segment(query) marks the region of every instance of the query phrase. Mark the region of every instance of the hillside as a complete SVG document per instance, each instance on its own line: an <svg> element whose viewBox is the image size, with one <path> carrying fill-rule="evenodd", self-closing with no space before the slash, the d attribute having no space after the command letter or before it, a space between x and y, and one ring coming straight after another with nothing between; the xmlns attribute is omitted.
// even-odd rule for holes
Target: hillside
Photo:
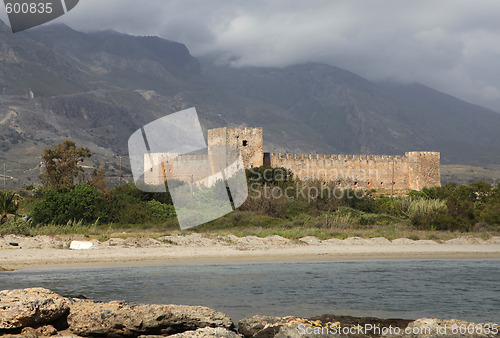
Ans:
<svg viewBox="0 0 500 338"><path fill-rule="evenodd" d="M10 186L18 186L35 181L39 171L39 156L43 148L67 138L90 147L96 155L90 166L106 166L109 175L117 179L120 155L126 155L128 137L139 127L164 115L193 106L197 108L204 128L227 126L264 126L265 150L274 151L332 153L375 153L400 154L410 150L433 150L443 152L443 163L483 164L500 163L500 115L420 85L377 84L344 70L321 64L306 64L283 68L250 68L236 69L216 65L209 59L196 59L183 44L155 37L136 37L109 31L89 33L78 32L64 25L51 25L15 34L0 20L0 162L6 162Z"/></svg>
<svg viewBox="0 0 500 338"><path fill-rule="evenodd" d="M442 152L443 163L500 163L500 138L497 133L500 128L500 114L479 106L470 104L420 84L373 83L345 70L322 64L305 64L283 68L248 68L238 69L216 66L209 60L205 60L203 68L207 77L224 88L237 94L276 105L286 110L304 124L312 127L322 136L324 141L340 153L372 153L397 154L409 150L431 150Z"/></svg>

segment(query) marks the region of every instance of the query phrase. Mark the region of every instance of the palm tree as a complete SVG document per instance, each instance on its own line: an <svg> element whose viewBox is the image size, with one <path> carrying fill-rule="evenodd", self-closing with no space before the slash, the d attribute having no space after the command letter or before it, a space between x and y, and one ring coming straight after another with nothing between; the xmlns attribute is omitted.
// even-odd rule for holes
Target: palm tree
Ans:
<svg viewBox="0 0 500 338"><path fill-rule="evenodd" d="M10 213L14 213L17 211L19 204L18 206L18 201L17 196L15 193L6 191L0 191L0 213L1 215L0 224L4 224L7 220L7 215Z"/></svg>

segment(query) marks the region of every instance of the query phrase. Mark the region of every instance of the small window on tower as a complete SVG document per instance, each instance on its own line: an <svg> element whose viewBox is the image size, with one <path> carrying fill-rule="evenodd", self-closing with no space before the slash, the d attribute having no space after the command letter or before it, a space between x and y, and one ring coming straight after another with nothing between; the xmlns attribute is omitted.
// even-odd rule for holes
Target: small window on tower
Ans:
<svg viewBox="0 0 500 338"><path fill-rule="evenodd" d="M242 144L245 148L248 144L248 141L247 140L243 140Z"/></svg>

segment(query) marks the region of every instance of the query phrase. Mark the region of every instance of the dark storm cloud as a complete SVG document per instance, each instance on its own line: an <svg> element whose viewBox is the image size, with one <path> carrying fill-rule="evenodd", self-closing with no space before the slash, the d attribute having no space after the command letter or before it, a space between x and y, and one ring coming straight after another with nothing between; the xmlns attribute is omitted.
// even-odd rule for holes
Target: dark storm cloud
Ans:
<svg viewBox="0 0 500 338"><path fill-rule="evenodd" d="M418 1L402 0L307 0L178 0L81 0L79 6L60 20L77 29L88 30L113 29L122 32L139 35L158 35L164 38L185 43L195 56L213 53L226 56L234 66L282 66L311 61L322 62L346 69L372 80L389 79L408 82L420 82L469 101L493 108L500 112L500 19L500 1L480 0L475 1L463 0Z"/></svg>

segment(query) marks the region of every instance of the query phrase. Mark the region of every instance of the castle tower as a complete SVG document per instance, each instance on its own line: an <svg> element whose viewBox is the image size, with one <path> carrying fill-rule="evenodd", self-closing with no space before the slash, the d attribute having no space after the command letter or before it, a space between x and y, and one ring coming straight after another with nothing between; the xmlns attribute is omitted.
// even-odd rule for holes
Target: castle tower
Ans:
<svg viewBox="0 0 500 338"><path fill-rule="evenodd" d="M417 152L408 152L404 155L408 158L408 181L409 189L416 190L420 190L425 187L430 187L441 186L440 177L441 179L440 166L440 152Z"/></svg>
<svg viewBox="0 0 500 338"><path fill-rule="evenodd" d="M210 155L216 153L213 149L218 148L225 147L227 156L232 151L239 150L242 156L245 169L261 166L263 165L263 132L262 128L235 128L226 127L222 128L212 129L208 130L208 151Z"/></svg>

